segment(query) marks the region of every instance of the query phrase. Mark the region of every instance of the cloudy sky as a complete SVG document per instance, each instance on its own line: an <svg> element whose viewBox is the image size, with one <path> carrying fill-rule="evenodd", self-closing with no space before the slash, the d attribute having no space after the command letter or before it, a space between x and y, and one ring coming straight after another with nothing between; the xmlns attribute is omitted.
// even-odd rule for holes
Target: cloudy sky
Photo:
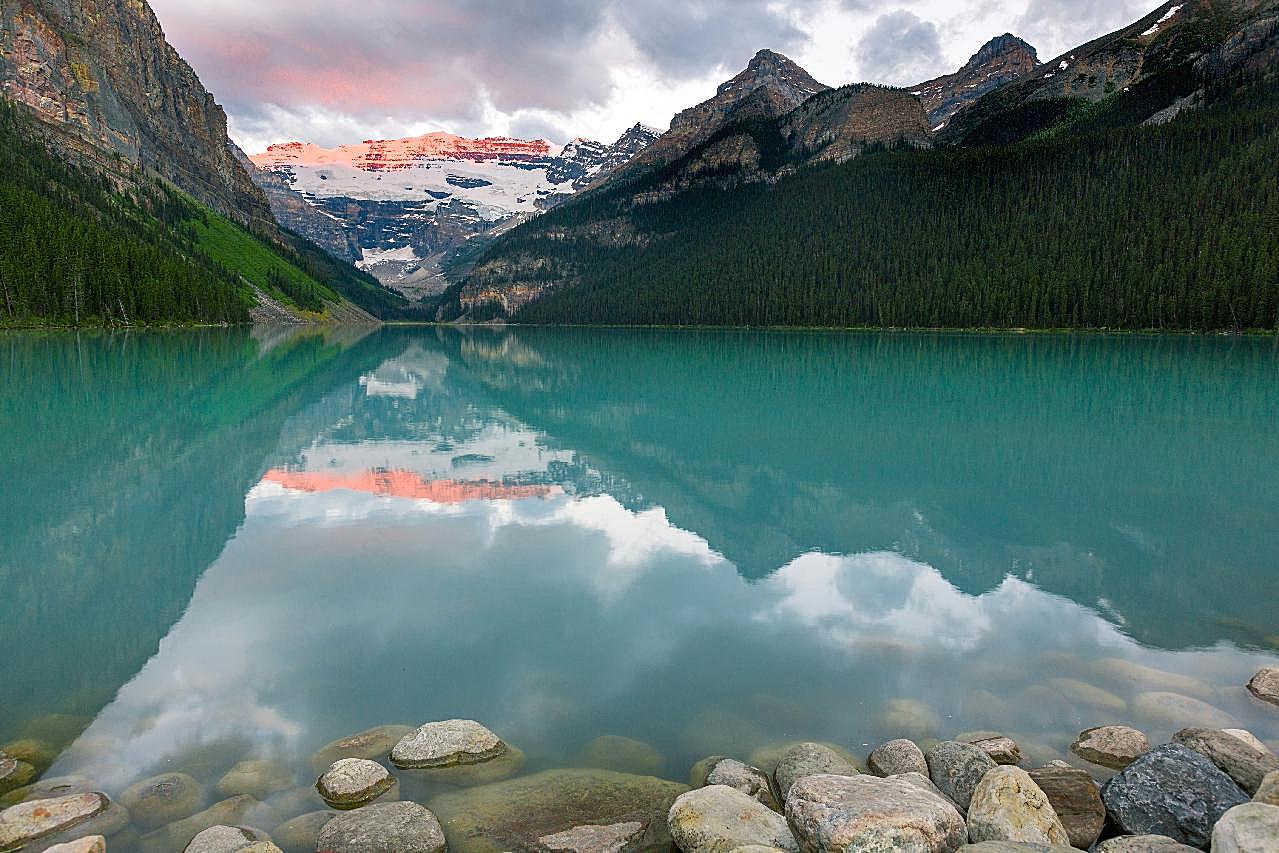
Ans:
<svg viewBox="0 0 1279 853"><path fill-rule="evenodd" d="M1132 22L1158 5L1157 0L357 0L150 0L170 40L230 113L232 136L251 153L272 142L296 139L327 145L445 130L465 135L506 134L564 142L578 135L611 141L637 120L664 129L674 113L713 94L717 84L740 70L758 49L766 47L789 54L821 81L833 86L862 80L908 85L955 70L990 37L1010 31L1033 43L1044 61L1086 40Z"/></svg>

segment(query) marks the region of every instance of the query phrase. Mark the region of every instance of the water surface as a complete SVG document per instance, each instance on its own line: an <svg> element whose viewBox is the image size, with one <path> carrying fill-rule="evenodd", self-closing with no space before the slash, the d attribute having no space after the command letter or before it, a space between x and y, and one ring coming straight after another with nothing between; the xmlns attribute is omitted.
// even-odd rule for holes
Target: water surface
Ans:
<svg viewBox="0 0 1279 853"><path fill-rule="evenodd" d="M831 740L863 755L888 736L936 737L990 727L1018 735L1037 762L1058 757L1082 727L1126 721L1160 738L1195 720L1168 717L1150 691L1186 694L1270 741L1279 740L1279 716L1251 702L1241 685L1279 652L1279 354L1273 340L876 334L386 329L372 333L255 335L243 330L134 334L11 334L0 337L0 671L0 743L30 733L51 712L85 718L49 774L85 773L111 793L160 770L190 769L211 785L238 757L271 757L312 783L309 755L327 741L377 724L477 718L528 753L528 770L575 765L593 737L621 734L656 746L668 778L685 779L690 763L713 752L759 758L767 745L799 739Z"/></svg>

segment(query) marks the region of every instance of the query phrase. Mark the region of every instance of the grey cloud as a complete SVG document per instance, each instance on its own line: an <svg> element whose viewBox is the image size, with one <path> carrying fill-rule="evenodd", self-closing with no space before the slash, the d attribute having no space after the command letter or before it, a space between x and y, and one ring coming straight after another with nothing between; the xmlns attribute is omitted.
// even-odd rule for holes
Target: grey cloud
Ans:
<svg viewBox="0 0 1279 853"><path fill-rule="evenodd" d="M857 44L857 55L863 75L874 81L898 84L908 84L916 82L937 66L942 54L938 29L933 22L922 20L912 12L899 9L880 16Z"/></svg>
<svg viewBox="0 0 1279 853"><path fill-rule="evenodd" d="M1050 50L1055 54L1132 23L1157 6L1155 0L1030 0L1027 10L1017 23L1018 33L1033 44L1050 46ZM1041 58L1050 59L1045 53Z"/></svg>

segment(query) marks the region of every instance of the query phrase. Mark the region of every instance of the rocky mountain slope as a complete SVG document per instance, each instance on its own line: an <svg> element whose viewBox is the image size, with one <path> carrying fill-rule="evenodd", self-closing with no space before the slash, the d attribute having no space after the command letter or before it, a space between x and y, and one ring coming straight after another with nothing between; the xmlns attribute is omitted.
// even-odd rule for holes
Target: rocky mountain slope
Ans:
<svg viewBox="0 0 1279 853"><path fill-rule="evenodd" d="M960 109L939 135L939 141L952 144L1004 144L1049 131L1060 130L1077 121L1100 122L1113 126L1166 122L1184 110L1206 104L1234 89L1242 79L1253 79L1279 66L1279 3L1274 0L1177 0L1167 3L1131 25L1062 54L1014 82Z"/></svg>
<svg viewBox="0 0 1279 853"><path fill-rule="evenodd" d="M929 124L935 132L940 130L959 110L995 90L1033 71L1039 65L1036 49L1013 34L1004 34L988 42L959 71L910 87L911 91L919 97L928 113Z"/></svg>
<svg viewBox="0 0 1279 853"><path fill-rule="evenodd" d="M287 227L309 237L339 257L354 261L387 285L415 298L438 293L450 284L446 273L515 223L555 205L632 158L658 136L654 130L636 124L611 145L578 138L560 151L545 142L505 138L467 139L442 133L397 140L377 140L330 149L297 142L280 144L250 158L258 185L265 191L277 218Z"/></svg>

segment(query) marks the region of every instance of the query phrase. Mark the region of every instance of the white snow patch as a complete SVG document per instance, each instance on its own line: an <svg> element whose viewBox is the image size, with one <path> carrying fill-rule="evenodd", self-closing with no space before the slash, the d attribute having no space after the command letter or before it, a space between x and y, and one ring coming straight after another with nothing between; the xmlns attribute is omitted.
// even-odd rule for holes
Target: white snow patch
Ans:
<svg viewBox="0 0 1279 853"><path fill-rule="evenodd" d="M932 132L937 132L946 127L948 123L944 122L934 128Z"/></svg>
<svg viewBox="0 0 1279 853"><path fill-rule="evenodd" d="M1069 62L1063 60L1059 65L1059 70L1063 71L1069 68Z"/></svg>
<svg viewBox="0 0 1279 853"><path fill-rule="evenodd" d="M1184 4L1180 4L1172 7L1151 27L1141 34L1143 37L1155 35L1160 29L1162 24L1166 23L1179 13L1182 8L1184 8Z"/></svg>

